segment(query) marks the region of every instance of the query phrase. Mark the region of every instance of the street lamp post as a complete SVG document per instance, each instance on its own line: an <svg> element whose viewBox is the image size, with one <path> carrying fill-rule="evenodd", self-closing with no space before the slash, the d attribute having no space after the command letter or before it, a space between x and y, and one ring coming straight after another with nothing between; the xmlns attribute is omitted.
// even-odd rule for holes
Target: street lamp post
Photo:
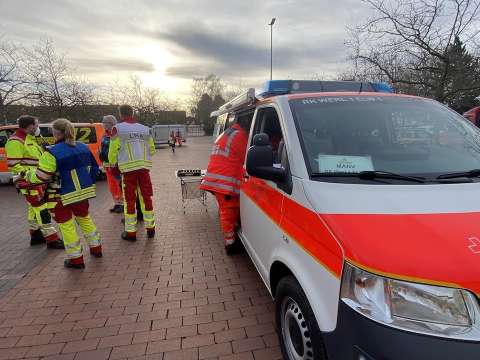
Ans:
<svg viewBox="0 0 480 360"><path fill-rule="evenodd" d="M272 18L269 24L268 24L270 27L270 41L271 39L270 48L270 80L272 80L273 70L273 26L276 20L276 18Z"/></svg>

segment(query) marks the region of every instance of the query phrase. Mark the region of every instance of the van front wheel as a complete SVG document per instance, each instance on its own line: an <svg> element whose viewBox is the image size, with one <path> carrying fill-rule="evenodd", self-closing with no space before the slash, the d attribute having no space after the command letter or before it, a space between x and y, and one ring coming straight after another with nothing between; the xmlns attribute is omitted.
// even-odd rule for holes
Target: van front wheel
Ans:
<svg viewBox="0 0 480 360"><path fill-rule="evenodd" d="M325 360L327 359L319 328L307 299L301 287L297 281L293 276L286 276L280 280L277 287L275 304L276 308L276 324L280 342L282 353L285 359L292 360Z"/></svg>

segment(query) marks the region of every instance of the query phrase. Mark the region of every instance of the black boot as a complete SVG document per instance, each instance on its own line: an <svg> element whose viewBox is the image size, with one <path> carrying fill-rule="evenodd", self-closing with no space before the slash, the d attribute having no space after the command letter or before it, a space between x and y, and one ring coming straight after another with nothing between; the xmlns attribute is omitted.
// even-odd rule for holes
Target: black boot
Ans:
<svg viewBox="0 0 480 360"><path fill-rule="evenodd" d="M230 256L230 255L234 255L241 254L245 253L246 251L242 243L238 238L236 241L229 245L225 245L226 254Z"/></svg>
<svg viewBox="0 0 480 360"><path fill-rule="evenodd" d="M136 236L128 235L128 233L124 231L123 233L122 231L121 238L124 240L126 240L131 242L135 242L137 240Z"/></svg>
<svg viewBox="0 0 480 360"><path fill-rule="evenodd" d="M150 239L155 237L155 229L147 229L147 237Z"/></svg>
<svg viewBox="0 0 480 360"><path fill-rule="evenodd" d="M48 242L47 244L47 248L50 249L65 249L65 248L64 244L62 240L58 239L58 240L52 242Z"/></svg>
<svg viewBox="0 0 480 360"><path fill-rule="evenodd" d="M113 209L114 209L113 212L119 214L123 213L124 211L124 207L125 206L119 204L115 205Z"/></svg>
<svg viewBox="0 0 480 360"><path fill-rule="evenodd" d="M42 234L40 229L38 229L31 233L31 236L30 245L33 246L41 244L44 244L46 241Z"/></svg>
<svg viewBox="0 0 480 360"><path fill-rule="evenodd" d="M69 259L65 259L64 262L64 266L67 268L83 269L85 268L85 264L83 263L83 259L81 263L76 263Z"/></svg>

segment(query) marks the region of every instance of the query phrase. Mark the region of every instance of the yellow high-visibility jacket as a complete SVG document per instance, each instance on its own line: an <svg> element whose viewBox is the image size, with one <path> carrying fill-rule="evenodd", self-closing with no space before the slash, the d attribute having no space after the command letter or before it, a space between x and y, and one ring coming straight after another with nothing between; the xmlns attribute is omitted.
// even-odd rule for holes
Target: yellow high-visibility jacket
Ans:
<svg viewBox="0 0 480 360"><path fill-rule="evenodd" d="M149 128L139 123L132 123L122 122L113 128L109 147L108 158L110 164L118 164L119 170L123 173L143 169L150 169L152 165L151 157L155 154L155 145Z"/></svg>
<svg viewBox="0 0 480 360"><path fill-rule="evenodd" d="M38 143L36 139L33 135L27 134L21 129L18 129L8 140L5 147L6 151L8 168L14 175L18 175L38 166L40 158L44 152L42 148Z"/></svg>

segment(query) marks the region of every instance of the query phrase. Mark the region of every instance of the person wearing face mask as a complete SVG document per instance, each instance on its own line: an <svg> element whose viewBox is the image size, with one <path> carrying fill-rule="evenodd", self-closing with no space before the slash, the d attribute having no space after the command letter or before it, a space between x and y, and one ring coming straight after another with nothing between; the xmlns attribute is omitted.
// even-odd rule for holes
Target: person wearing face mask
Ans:
<svg viewBox="0 0 480 360"><path fill-rule="evenodd" d="M9 171L14 175L15 183L16 187L26 200L27 204L27 217L29 226L30 238L30 245L35 245L46 243L48 248L61 249L65 248L62 242L59 238L56 230L51 221L51 217L46 200L45 192L47 188L47 184L30 185L23 179L23 175L28 171L38 167L39 160L44 152L43 148L39 145L36 139L40 134L38 119L29 115L22 115L17 119L18 128L16 132L10 137L5 146Z"/></svg>
<svg viewBox="0 0 480 360"><path fill-rule="evenodd" d="M114 205L110 210L110 212L119 213L123 213L124 209L122 192L121 187L121 176L117 164L113 164L109 163L108 158L109 145L112 133L112 129L117 123L117 119L112 115L107 115L103 117L102 123L105 130L105 132L102 139L99 157L102 162L106 175L108 187L113 199Z"/></svg>
<svg viewBox="0 0 480 360"><path fill-rule="evenodd" d="M78 224L89 247L90 254L95 257L102 257L102 248L100 236L94 223L89 214L89 199L96 196L95 183L99 169L96 160L86 144L75 141L75 129L68 119L57 119L52 123L54 137L57 142L40 156L38 168L27 171L26 178L29 183L36 184L51 181L55 175L60 179L60 188L56 198L56 202L53 212L55 220L59 226L64 240L67 258L64 262L65 267L81 269L85 267L82 249L75 225Z"/></svg>

